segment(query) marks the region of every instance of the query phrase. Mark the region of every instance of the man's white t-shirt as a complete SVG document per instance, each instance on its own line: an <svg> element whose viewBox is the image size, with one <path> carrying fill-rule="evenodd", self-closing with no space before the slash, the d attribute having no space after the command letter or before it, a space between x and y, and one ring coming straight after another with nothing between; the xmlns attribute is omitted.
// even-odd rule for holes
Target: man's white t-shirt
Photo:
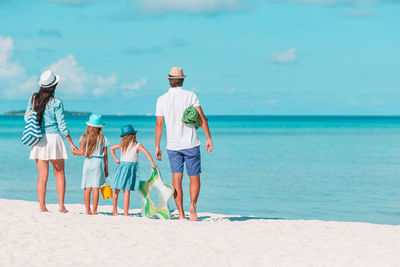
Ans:
<svg viewBox="0 0 400 267"><path fill-rule="evenodd" d="M180 87L173 88L170 88L167 93L164 94L158 98L156 108L156 116L164 116L167 135L167 150L181 150L195 147L200 145L200 141L198 138L195 127L186 125L182 121L182 117L185 109L192 105L195 107L200 105L198 98L193 92L185 90Z"/></svg>

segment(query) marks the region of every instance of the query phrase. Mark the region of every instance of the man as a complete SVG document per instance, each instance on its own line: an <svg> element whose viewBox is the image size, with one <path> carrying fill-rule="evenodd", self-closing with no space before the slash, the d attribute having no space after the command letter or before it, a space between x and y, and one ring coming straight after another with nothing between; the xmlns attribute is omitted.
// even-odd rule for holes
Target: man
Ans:
<svg viewBox="0 0 400 267"><path fill-rule="evenodd" d="M183 83L185 76L181 67L172 67L168 76L169 82L171 87L168 92L159 97L157 101L156 112L157 120L155 130L155 134L156 150L155 155L156 159L161 161L162 157L162 153L160 147L164 120L165 120L167 136L167 151L171 168L173 184L175 191L174 196L179 215L179 219L184 219L182 184L184 163L186 163L186 167L190 180L190 196L191 200L190 211L190 221L197 221L196 205L200 189L200 177L201 169L200 144L195 127L182 123L182 117L186 108L193 106L199 114L199 122L207 138L206 145L206 150L209 154L213 149L213 145L207 120L200 106L197 96L192 92L182 89Z"/></svg>

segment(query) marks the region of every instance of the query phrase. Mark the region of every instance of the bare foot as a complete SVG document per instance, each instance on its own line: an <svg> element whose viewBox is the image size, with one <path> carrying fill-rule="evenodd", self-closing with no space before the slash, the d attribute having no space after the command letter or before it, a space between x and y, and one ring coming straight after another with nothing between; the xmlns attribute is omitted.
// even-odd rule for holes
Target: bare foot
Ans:
<svg viewBox="0 0 400 267"><path fill-rule="evenodd" d="M63 207L59 209L59 212L64 213L68 213L68 210L64 207Z"/></svg>
<svg viewBox="0 0 400 267"><path fill-rule="evenodd" d="M198 221L197 213L196 212L196 208L193 206L191 206L189 210L190 210L190 221Z"/></svg>
<svg viewBox="0 0 400 267"><path fill-rule="evenodd" d="M45 205L44 207L40 207L40 212L49 212L49 211Z"/></svg>
<svg viewBox="0 0 400 267"><path fill-rule="evenodd" d="M112 211L113 216L118 216L118 212L115 210Z"/></svg>
<svg viewBox="0 0 400 267"><path fill-rule="evenodd" d="M87 210L86 213L86 215L93 215L91 211L92 210Z"/></svg>
<svg viewBox="0 0 400 267"><path fill-rule="evenodd" d="M94 210L93 213L93 215L98 215L98 214L97 210Z"/></svg>
<svg viewBox="0 0 400 267"><path fill-rule="evenodd" d="M129 216L129 214L128 213L124 213L124 216Z"/></svg>
<svg viewBox="0 0 400 267"><path fill-rule="evenodd" d="M185 215L184 211L180 212L178 210L178 220L185 220Z"/></svg>

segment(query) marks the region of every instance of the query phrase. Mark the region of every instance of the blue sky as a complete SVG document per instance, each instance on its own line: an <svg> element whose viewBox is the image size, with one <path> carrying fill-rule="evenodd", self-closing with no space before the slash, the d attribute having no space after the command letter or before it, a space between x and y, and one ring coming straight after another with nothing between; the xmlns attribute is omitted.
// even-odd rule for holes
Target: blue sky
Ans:
<svg viewBox="0 0 400 267"><path fill-rule="evenodd" d="M183 88L195 91L207 114L219 114L400 114L400 1L396 0L209 0L109 0L0 0L0 113L15 109L24 109L29 96L38 89L37 82L40 72L49 68L62 76L56 95L63 98L66 110L89 111L104 114L154 114L156 98L168 89L167 76L170 66L182 66L188 76Z"/></svg>

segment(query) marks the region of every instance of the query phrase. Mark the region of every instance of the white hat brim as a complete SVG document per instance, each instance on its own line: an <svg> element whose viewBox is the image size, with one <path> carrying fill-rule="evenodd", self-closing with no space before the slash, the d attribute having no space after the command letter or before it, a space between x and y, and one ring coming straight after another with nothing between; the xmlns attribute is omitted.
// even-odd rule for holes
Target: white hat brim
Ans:
<svg viewBox="0 0 400 267"><path fill-rule="evenodd" d="M105 127L106 125L105 124L99 125L94 125L87 122L86 123L87 125L92 127L101 128Z"/></svg>
<svg viewBox="0 0 400 267"><path fill-rule="evenodd" d="M55 80L55 81L48 85L42 85L40 80L39 83L38 81L39 86L45 88L51 87L55 85L59 82L60 78L59 75L55 74L56 79Z"/></svg>

